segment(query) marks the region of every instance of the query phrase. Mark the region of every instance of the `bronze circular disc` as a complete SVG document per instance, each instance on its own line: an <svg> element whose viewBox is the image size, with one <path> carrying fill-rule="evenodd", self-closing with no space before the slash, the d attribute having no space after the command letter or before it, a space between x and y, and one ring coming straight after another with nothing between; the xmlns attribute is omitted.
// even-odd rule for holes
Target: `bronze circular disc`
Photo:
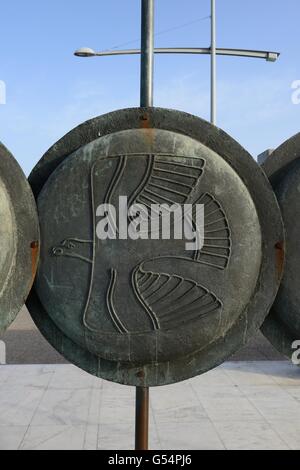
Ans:
<svg viewBox="0 0 300 470"><path fill-rule="evenodd" d="M27 304L33 318L50 343L72 362L99 377L128 385L141 386L165 385L195 376L218 365L239 348L260 327L277 292L281 275L278 251L282 257L283 231L280 213L274 194L264 174L250 156L226 134L202 120L182 112L157 108L143 109L137 108L118 111L92 120L72 131L47 152L29 177L37 199L42 239L41 259L34 288ZM143 238L131 239L121 236L122 209L119 201L126 197L125 225L135 224L133 215L127 215L127 205L148 208L163 204L180 206L201 204L204 209L204 245L187 247L186 239L174 237L165 240L160 226L156 237L150 238L148 215L143 220ZM99 234L105 220L104 205L116 208L117 220L109 225L115 235L105 240Z"/></svg>
<svg viewBox="0 0 300 470"><path fill-rule="evenodd" d="M0 259L0 336L14 320L25 302L32 285L36 271L39 251L39 226L35 200L26 178L15 159L2 143L0 143L0 214L1 218L0 231L1 246Z"/></svg>
<svg viewBox="0 0 300 470"><path fill-rule="evenodd" d="M287 357L291 359L293 354L300 344L300 297L299 288L300 266L300 217L299 219L300 207L299 199L300 193L300 133L285 142L270 155L264 163L262 167L268 176L277 197L282 214L286 235L286 256L284 272L281 285L277 296L269 315L263 325L262 330L265 335L277 349Z"/></svg>

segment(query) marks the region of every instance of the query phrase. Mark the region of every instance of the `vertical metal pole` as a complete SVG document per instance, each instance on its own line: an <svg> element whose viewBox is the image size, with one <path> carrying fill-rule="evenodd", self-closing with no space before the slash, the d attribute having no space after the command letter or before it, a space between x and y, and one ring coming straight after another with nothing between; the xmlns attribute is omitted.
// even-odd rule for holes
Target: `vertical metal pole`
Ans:
<svg viewBox="0 0 300 470"><path fill-rule="evenodd" d="M140 106L143 107L149 107L153 106L153 95L154 53L154 0L142 0L142 17L141 24L142 22L141 37L141 83Z"/></svg>
<svg viewBox="0 0 300 470"><path fill-rule="evenodd" d="M216 77L216 0L211 0L211 123L216 125L217 103Z"/></svg>
<svg viewBox="0 0 300 470"><path fill-rule="evenodd" d="M141 107L153 107L153 96L154 54L154 0L142 0L141 37L141 81L140 104ZM149 387L136 387L136 404L135 427L135 450L148 450L149 446Z"/></svg>
<svg viewBox="0 0 300 470"><path fill-rule="evenodd" d="M145 387L136 387L136 400L135 433L135 450L149 450L149 388Z"/></svg>

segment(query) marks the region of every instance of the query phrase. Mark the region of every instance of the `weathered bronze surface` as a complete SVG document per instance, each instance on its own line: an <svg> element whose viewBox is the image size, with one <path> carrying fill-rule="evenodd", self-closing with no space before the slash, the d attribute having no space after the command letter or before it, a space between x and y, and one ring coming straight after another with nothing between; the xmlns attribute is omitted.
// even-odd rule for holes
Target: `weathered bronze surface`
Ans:
<svg viewBox="0 0 300 470"><path fill-rule="evenodd" d="M82 368L103 378L130 385L145 386L162 385L182 380L204 372L222 362L248 339L261 325L276 294L281 275L276 246L283 243L283 232L280 214L275 197L264 174L248 154L225 133L196 117L180 112L156 108L144 109L137 108L118 111L92 120L72 131L47 152L29 177L37 199L42 237L41 259L35 285L28 302L29 309L37 325L56 349ZM127 196L129 203L205 204L205 242L202 250L186 251L185 240L99 240L96 235L98 205L108 203L118 206L119 196Z"/></svg>
<svg viewBox="0 0 300 470"><path fill-rule="evenodd" d="M299 203L300 187L300 133L299 133L281 145L278 149L273 152L263 164L263 168L269 178L277 197L281 210L286 233L286 259L284 273L280 288L270 314L267 318L263 325L262 331L278 350L290 358L295 350L294 341L300 341L300 292L299 288L300 268L300 220L299 213L300 207Z"/></svg>
<svg viewBox="0 0 300 470"><path fill-rule="evenodd" d="M0 230L1 247L0 254L0 336L10 324L11 324L24 304L32 284L36 272L39 250L39 231L36 204L29 185L24 174L16 161L7 149L0 142L0 215L1 219Z"/></svg>

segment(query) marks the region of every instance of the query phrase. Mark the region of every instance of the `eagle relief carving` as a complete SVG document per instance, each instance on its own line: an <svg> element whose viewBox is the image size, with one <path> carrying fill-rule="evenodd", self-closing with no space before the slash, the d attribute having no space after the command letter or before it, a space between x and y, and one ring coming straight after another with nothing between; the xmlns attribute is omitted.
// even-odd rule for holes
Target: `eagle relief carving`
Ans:
<svg viewBox="0 0 300 470"><path fill-rule="evenodd" d="M201 190L201 183L205 177L205 162L204 158L181 157L169 155L157 154L153 155L141 155L136 159L126 155L97 159L91 168L90 181L90 209L93 215L90 239L80 239L74 234L52 247L51 254L56 257L69 257L90 265L90 278L89 289L82 317L83 326L87 331L121 335L152 332L157 330L164 331L175 329L222 311L222 302L214 292L212 283L206 286L205 279L211 276L217 281L229 264L231 252L231 233L226 215L220 203L212 193ZM136 204L150 210L142 216L148 218L151 209L163 205L167 206L202 205L204 209L204 223L203 242L200 249L186 251L184 240L172 239L172 226L170 240L163 239L160 225L156 237L144 236L136 240L118 238L119 230L112 220L109 229L114 230L116 236L101 241L97 236L97 225L102 219L97 216L97 209L101 204L118 206L118 199L127 196L128 208ZM193 270L204 270L203 284L193 280ZM143 163L143 174L136 180L134 170L137 160ZM129 224L134 221L134 215L126 215ZM193 225L194 220L192 212L191 219ZM98 314L101 309L101 318ZM150 219L148 226L150 231Z"/></svg>

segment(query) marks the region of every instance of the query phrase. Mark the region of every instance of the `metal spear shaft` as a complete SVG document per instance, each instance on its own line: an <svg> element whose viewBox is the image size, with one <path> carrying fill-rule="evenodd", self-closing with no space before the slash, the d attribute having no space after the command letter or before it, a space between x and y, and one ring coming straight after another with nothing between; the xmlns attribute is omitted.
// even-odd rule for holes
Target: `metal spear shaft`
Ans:
<svg viewBox="0 0 300 470"><path fill-rule="evenodd" d="M141 0L142 9L141 32L141 79L140 102L140 107L153 107L153 81L154 71L153 67L154 63L154 0ZM135 450L148 450L149 446L149 387L136 387L136 404L135 427Z"/></svg>
<svg viewBox="0 0 300 470"><path fill-rule="evenodd" d="M216 125L217 104L216 77L216 0L211 0L211 124Z"/></svg>
<svg viewBox="0 0 300 470"><path fill-rule="evenodd" d="M140 105L142 107L153 107L153 88L154 66L154 0L142 0L141 41L141 82Z"/></svg>

